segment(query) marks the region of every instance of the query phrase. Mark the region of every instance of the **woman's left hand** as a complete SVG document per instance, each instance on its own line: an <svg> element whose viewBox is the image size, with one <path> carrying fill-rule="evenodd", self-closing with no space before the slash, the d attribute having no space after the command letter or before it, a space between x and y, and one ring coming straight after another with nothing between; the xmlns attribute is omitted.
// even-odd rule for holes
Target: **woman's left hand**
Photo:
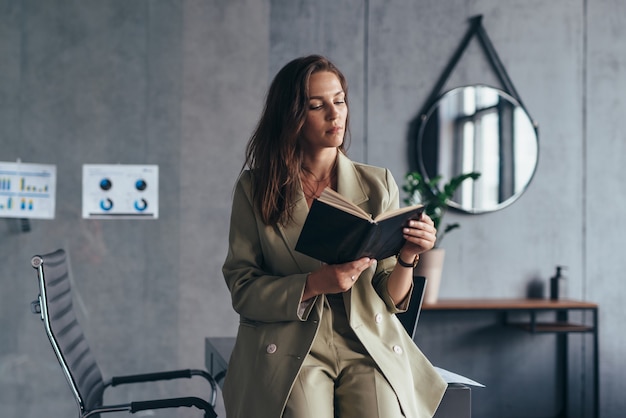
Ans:
<svg viewBox="0 0 626 418"><path fill-rule="evenodd" d="M422 214L419 220L411 220L407 226L403 230L403 235L406 241L400 252L404 260L412 259L416 256L433 248L436 241L436 230L432 220L427 214Z"/></svg>

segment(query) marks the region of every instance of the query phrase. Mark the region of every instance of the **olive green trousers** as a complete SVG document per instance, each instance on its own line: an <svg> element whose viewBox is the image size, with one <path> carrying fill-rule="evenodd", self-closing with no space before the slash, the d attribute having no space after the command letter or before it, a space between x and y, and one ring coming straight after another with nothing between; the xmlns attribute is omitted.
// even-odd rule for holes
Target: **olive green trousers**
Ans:
<svg viewBox="0 0 626 418"><path fill-rule="evenodd" d="M293 387L282 418L404 418L395 393L348 324L344 303L341 295L326 295L320 327L310 353L307 357Z"/></svg>

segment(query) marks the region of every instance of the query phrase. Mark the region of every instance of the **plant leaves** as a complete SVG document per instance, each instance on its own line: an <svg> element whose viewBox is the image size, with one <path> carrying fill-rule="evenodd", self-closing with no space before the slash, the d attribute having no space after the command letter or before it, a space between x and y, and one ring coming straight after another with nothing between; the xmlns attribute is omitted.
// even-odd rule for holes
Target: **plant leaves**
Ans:
<svg viewBox="0 0 626 418"><path fill-rule="evenodd" d="M448 206L448 202L462 183L468 179L476 180L480 177L480 173L474 172L464 173L454 177L440 188L439 184L443 177L439 175L427 180L417 171L406 173L405 182L401 189L409 195L403 201L408 205L420 203L425 206L425 213L433 220L435 228L439 229L443 217ZM447 224L443 231L438 232L438 243L440 243L446 233L455 229L460 228L460 223Z"/></svg>

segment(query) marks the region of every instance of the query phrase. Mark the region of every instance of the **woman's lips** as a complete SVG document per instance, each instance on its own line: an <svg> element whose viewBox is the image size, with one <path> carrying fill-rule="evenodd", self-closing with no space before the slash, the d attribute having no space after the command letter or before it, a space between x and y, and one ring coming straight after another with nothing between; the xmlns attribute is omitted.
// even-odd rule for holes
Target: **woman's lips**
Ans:
<svg viewBox="0 0 626 418"><path fill-rule="evenodd" d="M330 134L335 134L341 132L343 128L339 127L333 127L326 132Z"/></svg>

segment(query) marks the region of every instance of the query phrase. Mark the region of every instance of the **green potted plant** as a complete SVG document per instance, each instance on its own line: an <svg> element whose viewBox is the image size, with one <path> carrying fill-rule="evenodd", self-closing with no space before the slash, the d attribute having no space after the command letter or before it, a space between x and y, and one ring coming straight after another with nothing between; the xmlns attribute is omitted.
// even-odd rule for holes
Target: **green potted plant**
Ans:
<svg viewBox="0 0 626 418"><path fill-rule="evenodd" d="M449 232L460 227L459 223L446 224L444 228L440 230L443 217L448 207L448 203L456 191L465 180L469 179L476 180L480 177L480 173L472 172L459 175L454 177L441 187L438 185L443 176L439 175L427 180L418 172L410 172L405 177L405 182L401 189L409 195L404 199L404 203L408 205L421 204L425 205L425 213L433 220L435 228L437 228L437 241L434 247L439 247L444 236Z"/></svg>
<svg viewBox="0 0 626 418"><path fill-rule="evenodd" d="M445 254L444 248L440 248L443 237L449 232L460 227L458 223L447 224L441 228L443 217L448 207L448 203L462 183L468 179L477 180L481 174L476 172L465 173L452 178L442 186L438 186L443 176L439 175L427 180L418 172L410 172L405 177L405 182L401 189L408 194L404 201L407 205L420 204L425 205L425 213L432 219L437 230L437 240L433 249L421 255L420 260L414 274L425 277L427 281L424 298L424 303L433 304L437 301Z"/></svg>

